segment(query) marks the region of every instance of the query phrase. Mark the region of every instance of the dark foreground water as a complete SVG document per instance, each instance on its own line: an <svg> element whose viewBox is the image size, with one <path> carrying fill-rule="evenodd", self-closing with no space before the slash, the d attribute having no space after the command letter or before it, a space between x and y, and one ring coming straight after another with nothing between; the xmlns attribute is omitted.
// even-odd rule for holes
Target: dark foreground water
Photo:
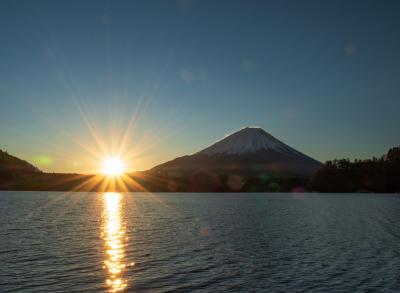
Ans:
<svg viewBox="0 0 400 293"><path fill-rule="evenodd" d="M168 292L267 291L291 292L296 291L345 291L349 292L400 291L400 195L311 195L287 194L166 194L70 193L0 192L0 292L89 292L125 290L129 292Z"/></svg>

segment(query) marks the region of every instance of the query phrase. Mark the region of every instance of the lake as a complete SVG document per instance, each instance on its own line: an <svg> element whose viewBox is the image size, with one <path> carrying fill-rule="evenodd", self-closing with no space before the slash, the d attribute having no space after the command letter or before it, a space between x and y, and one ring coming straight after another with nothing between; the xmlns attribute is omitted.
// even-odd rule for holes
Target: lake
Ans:
<svg viewBox="0 0 400 293"><path fill-rule="evenodd" d="M0 192L0 292L113 292L125 290L129 292L187 292L310 291L400 291L400 195L344 194L164 194L122 193Z"/></svg>

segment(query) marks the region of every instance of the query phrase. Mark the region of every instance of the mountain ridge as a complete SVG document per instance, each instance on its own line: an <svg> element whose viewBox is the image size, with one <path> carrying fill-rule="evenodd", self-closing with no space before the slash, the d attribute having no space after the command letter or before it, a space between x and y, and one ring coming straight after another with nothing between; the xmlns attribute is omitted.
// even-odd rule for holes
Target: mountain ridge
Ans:
<svg viewBox="0 0 400 293"><path fill-rule="evenodd" d="M191 155L179 157L154 167L150 170L162 175L183 176L188 176L197 172L212 172L220 174L229 174L233 173L242 175L251 176L261 173L265 173L276 176L293 177L307 177L318 169L321 163L314 159L294 149L277 139L261 128L257 127L245 127L225 137L202 150Z"/></svg>
<svg viewBox="0 0 400 293"><path fill-rule="evenodd" d="M226 136L199 152L197 152L210 155L217 154L243 154L256 152L263 149L267 150L272 149L281 152L294 153L297 155L305 155L294 149L277 139L260 127L253 127L247 126Z"/></svg>
<svg viewBox="0 0 400 293"><path fill-rule="evenodd" d="M11 155L7 152L2 150L0 150L0 172L13 172L32 173L36 173L41 172L38 168L31 164L26 161L19 158Z"/></svg>

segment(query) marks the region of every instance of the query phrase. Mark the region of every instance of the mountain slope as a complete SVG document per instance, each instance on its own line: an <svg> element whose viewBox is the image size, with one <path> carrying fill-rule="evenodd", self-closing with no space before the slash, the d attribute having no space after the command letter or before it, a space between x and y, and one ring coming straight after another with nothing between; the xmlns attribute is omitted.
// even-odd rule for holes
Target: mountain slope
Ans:
<svg viewBox="0 0 400 293"><path fill-rule="evenodd" d="M11 155L4 151L0 150L0 180L7 180L14 179L21 176L28 174L36 173L40 173L40 170L34 166L25 161Z"/></svg>
<svg viewBox="0 0 400 293"><path fill-rule="evenodd" d="M299 152L280 141L262 129L253 127L246 127L226 137L201 151L189 156L180 157L155 167L151 171L163 175L176 177L193 175L198 172L210 172L220 174L236 174L248 177L266 174L270 176L293 177L306 177L313 173L320 167L321 163Z"/></svg>
<svg viewBox="0 0 400 293"><path fill-rule="evenodd" d="M255 127L246 127L226 137L203 150L199 152L200 154L215 155L225 154L242 155L258 152L262 150L267 151L273 151L290 156L299 156L306 157L305 155L288 146L271 135L261 128Z"/></svg>

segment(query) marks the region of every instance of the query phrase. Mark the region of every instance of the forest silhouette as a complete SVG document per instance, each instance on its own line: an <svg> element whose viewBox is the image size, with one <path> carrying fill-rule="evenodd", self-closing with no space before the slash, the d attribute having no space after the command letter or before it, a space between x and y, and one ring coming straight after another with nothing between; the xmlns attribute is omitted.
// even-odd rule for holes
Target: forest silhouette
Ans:
<svg viewBox="0 0 400 293"><path fill-rule="evenodd" d="M322 165L320 169L311 176L308 187L310 191L327 192L365 192L388 193L400 192L400 147L394 147L388 151L386 155L380 158L374 158L366 160L357 160L351 161L347 159L328 161Z"/></svg>
<svg viewBox="0 0 400 293"><path fill-rule="evenodd" d="M115 189L119 191L184 192L308 192L339 193L370 192L377 193L400 193L400 147L394 147L389 150L383 157L364 160L337 159L326 162L314 173L309 177L277 177L272 174L261 173L257 176L246 177L235 174L219 174L203 171L188 177L171 177L158 175L149 171L137 172L126 175L138 185L128 186L126 190ZM102 180L101 175L50 173L45 173L29 163L0 150L0 190L38 190L61 191L105 191L100 188ZM88 186L83 183L92 179L99 176L97 185ZM240 188L232 188L232 178L240 182Z"/></svg>

